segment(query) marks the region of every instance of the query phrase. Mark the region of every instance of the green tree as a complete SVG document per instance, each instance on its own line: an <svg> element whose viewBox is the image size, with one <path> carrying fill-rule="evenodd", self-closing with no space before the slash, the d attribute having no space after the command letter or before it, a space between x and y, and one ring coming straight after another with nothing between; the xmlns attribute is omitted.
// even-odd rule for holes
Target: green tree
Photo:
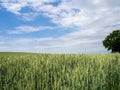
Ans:
<svg viewBox="0 0 120 90"><path fill-rule="evenodd" d="M107 36L103 41L103 45L104 45L106 49L107 47L107 50L111 50L112 53L119 52L120 54L120 30L116 30L114 31Z"/></svg>

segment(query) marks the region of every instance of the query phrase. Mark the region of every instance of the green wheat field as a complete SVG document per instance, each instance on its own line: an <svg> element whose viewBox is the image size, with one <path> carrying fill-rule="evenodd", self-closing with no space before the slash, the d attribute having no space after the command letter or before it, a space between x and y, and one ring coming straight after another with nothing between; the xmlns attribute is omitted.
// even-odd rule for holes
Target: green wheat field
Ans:
<svg viewBox="0 0 120 90"><path fill-rule="evenodd" d="M0 53L0 90L120 90L120 54L45 54L25 53Z"/></svg>

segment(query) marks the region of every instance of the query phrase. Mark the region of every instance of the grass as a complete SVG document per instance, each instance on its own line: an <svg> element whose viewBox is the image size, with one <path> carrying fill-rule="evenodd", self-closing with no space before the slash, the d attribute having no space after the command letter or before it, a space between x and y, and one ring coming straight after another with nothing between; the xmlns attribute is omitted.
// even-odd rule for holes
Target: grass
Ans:
<svg viewBox="0 0 120 90"><path fill-rule="evenodd" d="M0 53L0 90L119 90L120 88L120 54L98 54L94 55L74 54L43 54L23 53Z"/></svg>

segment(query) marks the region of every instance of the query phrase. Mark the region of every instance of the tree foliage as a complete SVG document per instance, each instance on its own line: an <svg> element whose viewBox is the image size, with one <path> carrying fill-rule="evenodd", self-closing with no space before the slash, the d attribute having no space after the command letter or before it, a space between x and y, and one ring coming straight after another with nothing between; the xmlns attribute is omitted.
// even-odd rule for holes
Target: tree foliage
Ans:
<svg viewBox="0 0 120 90"><path fill-rule="evenodd" d="M115 52L119 52L120 54L120 30L116 30L114 31L107 36L103 41L103 45L104 45L106 49L107 47L107 50L112 50L110 51L114 53Z"/></svg>

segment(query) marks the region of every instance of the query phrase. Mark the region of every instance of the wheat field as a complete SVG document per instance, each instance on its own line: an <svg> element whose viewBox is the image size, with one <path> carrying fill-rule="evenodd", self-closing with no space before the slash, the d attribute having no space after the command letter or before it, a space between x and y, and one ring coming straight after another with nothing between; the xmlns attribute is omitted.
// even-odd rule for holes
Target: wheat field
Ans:
<svg viewBox="0 0 120 90"><path fill-rule="evenodd" d="M0 53L0 90L120 90L120 54L45 54L25 53Z"/></svg>

